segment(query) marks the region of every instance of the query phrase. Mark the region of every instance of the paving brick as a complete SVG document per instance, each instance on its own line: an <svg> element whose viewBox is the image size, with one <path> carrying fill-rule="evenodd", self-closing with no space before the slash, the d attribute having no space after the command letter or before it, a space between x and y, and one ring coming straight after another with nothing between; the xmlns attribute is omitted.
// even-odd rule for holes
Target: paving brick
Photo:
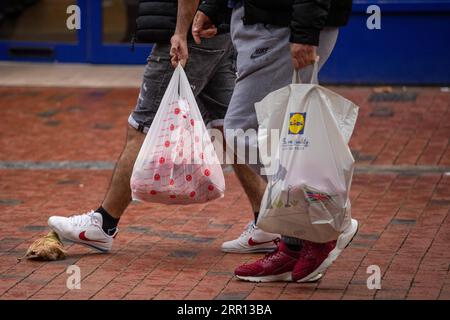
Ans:
<svg viewBox="0 0 450 320"><path fill-rule="evenodd" d="M126 120L136 100L138 89L22 88L0 88L0 166L0 235L0 299L334 299L450 299L449 263L450 219L450 175L443 173L450 166L449 121L450 95L433 88L414 88L415 101L368 101L372 88L332 88L360 105L360 114L350 145L358 166L390 166L392 172L355 173L351 192L352 215L360 221L359 233L351 244L328 270L320 282L314 284L280 283L255 284L236 280L232 274L237 265L258 259L264 255L226 254L220 251L220 243L238 236L251 218L251 208L235 175L226 171L227 192L224 198L207 204L187 206L168 206L146 203L133 203L120 221L121 230L110 254L99 254L88 248L68 244L68 259L56 262L18 261L31 242L47 232L46 219L52 214L65 215L84 212L99 206L109 181L112 166L93 169L51 169L57 161L105 162L113 165L120 153L125 138ZM81 290L68 290L66 268L74 263L82 269ZM381 290L368 290L367 285L367 266L378 265L382 273ZM25 167L36 161L51 161L39 169ZM5 169L5 163L14 164L20 161L21 169ZM18 122L28 129L18 131Z"/></svg>

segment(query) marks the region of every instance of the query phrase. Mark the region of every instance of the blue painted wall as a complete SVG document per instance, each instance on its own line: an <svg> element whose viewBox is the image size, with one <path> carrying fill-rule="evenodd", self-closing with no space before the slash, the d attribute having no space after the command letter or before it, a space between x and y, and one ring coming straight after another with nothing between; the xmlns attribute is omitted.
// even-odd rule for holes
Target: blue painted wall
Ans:
<svg viewBox="0 0 450 320"><path fill-rule="evenodd" d="M354 0L353 14L347 27L341 28L339 38L334 52L322 71L320 77L322 82L331 83L354 84L426 84L431 85L450 84L450 1L446 0L437 1L425 0L421 1L393 0L380 1ZM381 30L369 30L366 26L367 17L366 10L369 4L377 4L381 9Z"/></svg>

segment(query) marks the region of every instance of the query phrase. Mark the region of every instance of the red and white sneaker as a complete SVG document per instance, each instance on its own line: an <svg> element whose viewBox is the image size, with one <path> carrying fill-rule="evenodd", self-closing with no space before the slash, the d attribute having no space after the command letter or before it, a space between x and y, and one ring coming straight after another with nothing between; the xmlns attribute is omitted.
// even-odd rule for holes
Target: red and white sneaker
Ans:
<svg viewBox="0 0 450 320"><path fill-rule="evenodd" d="M68 217L57 216L53 216L48 219L48 226L57 233L60 237L73 242L89 246L101 251L106 252L111 250L114 237L115 237L119 229L116 229L115 233L110 236L105 233L102 228L102 217L100 213L91 211L91 212L85 214Z"/></svg>
<svg viewBox="0 0 450 320"><path fill-rule="evenodd" d="M235 274L238 279L254 282L290 281L292 281L291 273L297 262L300 252L293 251L288 248L285 243L281 241L275 252L269 253L263 258L253 263L242 265L235 270ZM311 281L315 281L321 278L321 274L314 279L309 280Z"/></svg>
<svg viewBox="0 0 450 320"><path fill-rule="evenodd" d="M352 219L350 226L339 236L338 240L332 241L325 243L316 243L304 240L302 249L300 252L299 259L292 272L292 280L298 282L307 282L315 278L318 274L322 274L337 258L343 250L347 247L354 237L358 229L358 220Z"/></svg>
<svg viewBox="0 0 450 320"><path fill-rule="evenodd" d="M229 253L247 253L266 252L270 252L274 251L277 247L276 242L280 240L280 235L266 232L256 226L254 222L250 222L247 226L245 230L237 239L225 242L222 245L222 251Z"/></svg>

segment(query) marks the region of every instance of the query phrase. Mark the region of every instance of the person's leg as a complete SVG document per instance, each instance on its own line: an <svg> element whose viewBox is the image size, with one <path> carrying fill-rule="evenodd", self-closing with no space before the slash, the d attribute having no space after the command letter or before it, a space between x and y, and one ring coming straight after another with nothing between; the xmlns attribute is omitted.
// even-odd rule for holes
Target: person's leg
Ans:
<svg viewBox="0 0 450 320"><path fill-rule="evenodd" d="M211 77L199 94L197 100L201 108L205 110L206 116L210 120L210 126L223 132L223 120L227 112L228 106L234 90L236 77L235 60L235 52L232 46L229 34L224 34L212 39L206 43L212 49L216 47L219 43L222 48L224 43L228 43L228 48L214 70ZM232 165L235 173L239 180L251 204L254 216L251 223L249 223L243 233L238 238L222 243L222 250L225 252L244 253L273 251L276 247L274 241L279 239L280 235L265 232L256 227L256 221L259 210L262 195L263 195L266 183L261 177L257 175L245 164L238 164L234 160ZM193 64L196 62L191 60L192 66L199 68L203 68L203 63ZM226 152L226 145L224 140L221 140L224 152Z"/></svg>
<svg viewBox="0 0 450 320"><path fill-rule="evenodd" d="M253 104L260 100L269 93L287 85L291 82L293 69L290 59L289 40L289 28L265 27L259 24L244 27L241 18L244 9L238 9L233 12L232 23L233 42L238 52L238 77L235 89L225 121L225 129L256 129L258 125ZM312 248L314 252L313 256L316 261L325 261L333 245L329 242L323 250L317 250L312 246L306 246L300 251L302 242L299 238L283 238L294 248L289 248L286 242L282 241L275 252L271 254L270 259L265 258L250 264L238 267L234 273L243 280L258 281L292 280L292 273L298 262L310 258L308 249ZM318 49L318 53L321 57L319 67L323 65L329 56L335 43L337 35L337 29L330 30L326 29L321 33L321 44ZM308 276L297 280L304 281L314 281L321 277L321 273L312 273L313 269L308 269ZM308 68L300 72L300 76L303 82L308 82L311 77L312 68ZM245 142L247 148L257 148L257 142L250 139ZM257 170L259 166L252 166Z"/></svg>
<svg viewBox="0 0 450 320"><path fill-rule="evenodd" d="M256 225L257 216L259 212L260 206L267 182L254 172L248 165L244 164L237 164L233 164L233 168L251 204L254 214L254 221Z"/></svg>
<svg viewBox="0 0 450 320"><path fill-rule="evenodd" d="M117 162L106 194L101 206L115 219L119 219L120 218L131 201L131 197L130 180L134 164L142 144L145 138L145 135L134 128L128 125L126 142L125 146Z"/></svg>
<svg viewBox="0 0 450 320"><path fill-rule="evenodd" d="M238 52L237 66L238 76L235 88L225 120L225 125L227 144L235 143L235 150L245 150L245 154L237 154L241 162L245 162L253 174L261 175L261 163L250 163L258 153L257 148L257 136L255 135L258 125L254 104L262 99L270 92L286 86L291 82L293 69L289 54L289 28L272 28L260 24L244 26L241 18L243 14L243 7L233 11L232 22L232 30L233 42ZM291 272L298 258L299 253L290 251L282 244L274 253L270 254L271 259L263 259L254 264L242 266L236 269L235 273L240 279L256 281L289 281L291 277ZM255 200L260 202L265 189L261 188L252 196ZM247 139L238 139L235 130L245 130Z"/></svg>
<svg viewBox="0 0 450 320"><path fill-rule="evenodd" d="M149 58L144 71L143 80L135 109L129 117L126 143L114 170L109 187L101 206L95 211L70 217L51 216L47 223L59 236L68 240L93 247L102 251L109 251L112 246L113 239L117 232L117 225L121 216L131 201L130 179L135 161L145 136L155 116L164 93L173 72L170 62L169 45L155 45Z"/></svg>
<svg viewBox="0 0 450 320"><path fill-rule="evenodd" d="M244 190L245 193L251 204L254 216L252 221L248 223L245 229L241 235L235 239L222 243L222 251L232 253L272 252L276 249L277 243L280 239L280 235L267 232L261 229L256 225L259 213L261 201L267 184L265 180L255 172L252 168L245 164L241 164L233 163L233 169Z"/></svg>
<svg viewBox="0 0 450 320"><path fill-rule="evenodd" d="M233 11L231 26L231 31L233 42L238 53L237 58L237 72L238 76L234 92L225 119L225 127L227 143L235 151L245 150L243 155L237 152L236 156L241 164L237 164L237 171L245 176L245 181L251 181L247 193L257 216L266 185L265 176L261 176L261 165L257 148L257 133L258 124L254 107L254 103L260 101L270 92L289 84L292 78L293 67L290 60L288 43L289 29L271 27L260 24L244 26L242 20L244 7ZM278 235L271 234L275 243L279 240ZM252 228L268 234L253 224ZM247 242L253 242L254 238L249 238ZM279 40L286 39L286 44ZM238 131L244 132L242 137ZM277 248L273 244L271 248Z"/></svg>
<svg viewBox="0 0 450 320"><path fill-rule="evenodd" d="M335 45L337 39L338 33L338 28L325 28L320 35L320 44L317 49L317 54L319 57L319 61L318 70L320 71L323 66L326 62L330 56ZM294 237L283 236L282 239L285 244L292 250L300 251L302 247L302 240ZM299 72L300 78L303 83L309 83L312 75L313 67L309 66Z"/></svg>
<svg viewBox="0 0 450 320"><path fill-rule="evenodd" d="M214 119L224 119L235 85L236 76L234 51L234 49L230 57L225 57L220 63L220 65L214 76L203 92L199 96L206 106L210 115ZM232 166L234 171L250 202L254 215L254 221L256 225L257 216L264 191L267 183L246 164L238 164L236 155L234 155ZM235 152L227 150L225 140L222 141L224 152ZM223 125L217 128L224 134ZM217 122L214 120L213 123Z"/></svg>
<svg viewBox="0 0 450 320"><path fill-rule="evenodd" d="M135 109L128 119L129 127L127 134L127 142L115 168L110 185L101 206L96 211L70 217L53 216L49 218L48 224L60 237L104 251L109 251L112 246L113 239L117 232L116 228L119 218L124 212L131 200L130 179L135 160L144 139L144 135L150 127L156 114L173 72L170 60L169 52L170 44L156 44L153 48L144 72L143 80ZM225 52L227 48L218 48L212 49L208 48L208 40L202 45L190 51L191 63L185 66L195 97L201 92L213 73L215 66ZM201 70L193 68L195 65L200 66Z"/></svg>
<svg viewBox="0 0 450 320"><path fill-rule="evenodd" d="M100 207L94 212L67 218L55 216L50 217L48 222L49 226L63 238L93 247L101 251L109 251L112 246L113 239L117 233L117 225L121 216L131 201L130 178L132 173L134 162L138 154L145 135L128 125L126 142L122 152L117 162L105 197Z"/></svg>

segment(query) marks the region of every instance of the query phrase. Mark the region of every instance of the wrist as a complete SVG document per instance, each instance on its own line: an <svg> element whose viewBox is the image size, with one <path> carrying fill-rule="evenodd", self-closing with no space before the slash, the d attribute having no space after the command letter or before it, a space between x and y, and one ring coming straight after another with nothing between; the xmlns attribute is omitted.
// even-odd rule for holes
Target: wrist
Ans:
<svg viewBox="0 0 450 320"><path fill-rule="evenodd" d="M176 36L182 39L182 40L186 40L187 38L187 31L185 31L175 30L174 35L175 36Z"/></svg>

